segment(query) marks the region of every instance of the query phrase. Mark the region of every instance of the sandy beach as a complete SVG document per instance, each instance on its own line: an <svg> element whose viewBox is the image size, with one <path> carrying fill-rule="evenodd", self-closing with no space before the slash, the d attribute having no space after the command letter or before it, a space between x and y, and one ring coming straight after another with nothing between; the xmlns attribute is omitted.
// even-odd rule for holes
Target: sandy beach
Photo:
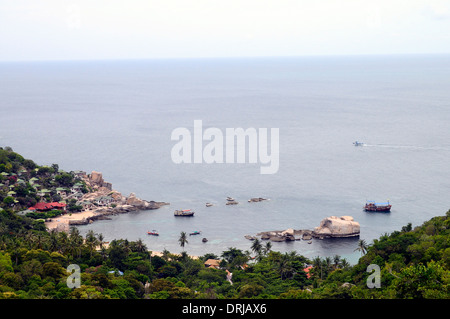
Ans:
<svg viewBox="0 0 450 319"><path fill-rule="evenodd" d="M72 220L80 220L80 221L86 218L91 217L95 215L94 211L90 210L81 212L73 213L67 213L63 215L54 218L50 221L46 221L45 224L48 230L50 231L54 229L60 228L69 230L69 221Z"/></svg>
<svg viewBox="0 0 450 319"><path fill-rule="evenodd" d="M69 229L69 221L74 220L81 220L97 215L91 209L87 211L79 212L77 213L65 214L52 219L51 221L46 221L45 224L49 232L50 230L56 229L60 230L64 229L68 231ZM156 256L163 257L163 252L158 251L154 251L150 249L148 250L151 251L151 256ZM109 241L103 244L106 249L109 245ZM188 255L194 259L198 259L198 256ZM181 254L173 254L178 256Z"/></svg>

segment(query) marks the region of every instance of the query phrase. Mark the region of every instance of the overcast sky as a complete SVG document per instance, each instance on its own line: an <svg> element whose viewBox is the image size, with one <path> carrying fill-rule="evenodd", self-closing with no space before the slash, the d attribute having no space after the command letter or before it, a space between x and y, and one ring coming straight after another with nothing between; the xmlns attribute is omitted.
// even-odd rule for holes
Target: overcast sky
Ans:
<svg viewBox="0 0 450 319"><path fill-rule="evenodd" d="M120 0L0 0L0 61L17 60L107 59L211 57L328 55L339 54L450 53L450 0L218 0Z"/></svg>

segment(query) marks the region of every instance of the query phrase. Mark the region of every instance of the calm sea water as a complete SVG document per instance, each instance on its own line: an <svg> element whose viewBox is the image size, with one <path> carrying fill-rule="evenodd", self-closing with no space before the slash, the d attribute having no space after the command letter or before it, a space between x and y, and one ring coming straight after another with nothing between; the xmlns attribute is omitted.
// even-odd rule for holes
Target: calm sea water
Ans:
<svg viewBox="0 0 450 319"><path fill-rule="evenodd" d="M202 231L202 235L189 237L186 251L191 254L220 253L230 247L250 250L251 243L243 236L267 230L310 229L317 226L324 217L350 215L361 224L361 238L369 242L383 234L398 230L408 223L418 226L433 216L442 215L450 208L448 193L450 188L450 56L390 56L180 60L0 63L0 146L7 146L42 165L56 163L64 170L101 171L114 188L126 195L132 192L145 199L172 203L158 210L129 213L80 227L82 234L91 229L110 240L115 238L142 239L151 250L181 252L178 240L180 232ZM193 129L193 120L203 120L203 127L230 128L280 128L280 168L275 175L260 175L260 164L174 164L169 153L175 143L170 139L172 130L178 127ZM355 264L360 254L354 251L358 238L307 242L273 243L273 250L294 251L309 257L340 255ZM390 214L365 213L362 208L366 200L390 201L393 206ZM195 209L195 218L174 218L173 209ZM259 203L247 203L250 197L266 197L272 200ZM227 195L241 202L236 206L225 206ZM153 229L160 233L159 237L148 236L146 232ZM354 140L365 142L365 147L353 147ZM206 202L214 203L213 207L205 207ZM200 242L203 237L209 238L207 243Z"/></svg>

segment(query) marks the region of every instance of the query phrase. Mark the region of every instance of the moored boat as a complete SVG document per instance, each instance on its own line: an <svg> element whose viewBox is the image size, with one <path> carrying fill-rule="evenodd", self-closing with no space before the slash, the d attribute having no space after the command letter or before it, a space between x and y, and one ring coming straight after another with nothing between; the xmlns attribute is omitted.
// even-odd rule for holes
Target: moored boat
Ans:
<svg viewBox="0 0 450 319"><path fill-rule="evenodd" d="M155 231L157 230L151 230L153 231L148 231L147 233L148 235L159 236L159 233Z"/></svg>
<svg viewBox="0 0 450 319"><path fill-rule="evenodd" d="M202 233L199 231L195 231L189 234L190 235L198 235Z"/></svg>
<svg viewBox="0 0 450 319"><path fill-rule="evenodd" d="M195 212L190 210L191 209L187 209L185 210L175 210L174 215L175 216L189 217L193 216Z"/></svg>
<svg viewBox="0 0 450 319"><path fill-rule="evenodd" d="M375 212L390 212L392 205L390 205L389 201L385 203L377 203L374 201L367 201L364 207L365 212L366 211Z"/></svg>

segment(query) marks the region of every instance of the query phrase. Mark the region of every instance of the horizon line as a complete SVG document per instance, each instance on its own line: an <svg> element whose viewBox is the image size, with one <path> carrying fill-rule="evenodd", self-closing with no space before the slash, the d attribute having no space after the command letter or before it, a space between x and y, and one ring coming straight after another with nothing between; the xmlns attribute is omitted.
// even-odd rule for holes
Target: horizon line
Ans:
<svg viewBox="0 0 450 319"><path fill-rule="evenodd" d="M274 59L297 58L322 58L327 57L331 58L336 57L370 57L403 56L441 56L450 55L450 52L439 53L435 52L428 53L361 53L339 54L319 54L297 55L289 55L245 56L209 56L187 57L144 57L134 58L132 57L126 58L66 58L32 59L0 60L0 64L7 63L20 63L49 62L103 62L126 61L146 61L169 60L200 60L247 59Z"/></svg>

